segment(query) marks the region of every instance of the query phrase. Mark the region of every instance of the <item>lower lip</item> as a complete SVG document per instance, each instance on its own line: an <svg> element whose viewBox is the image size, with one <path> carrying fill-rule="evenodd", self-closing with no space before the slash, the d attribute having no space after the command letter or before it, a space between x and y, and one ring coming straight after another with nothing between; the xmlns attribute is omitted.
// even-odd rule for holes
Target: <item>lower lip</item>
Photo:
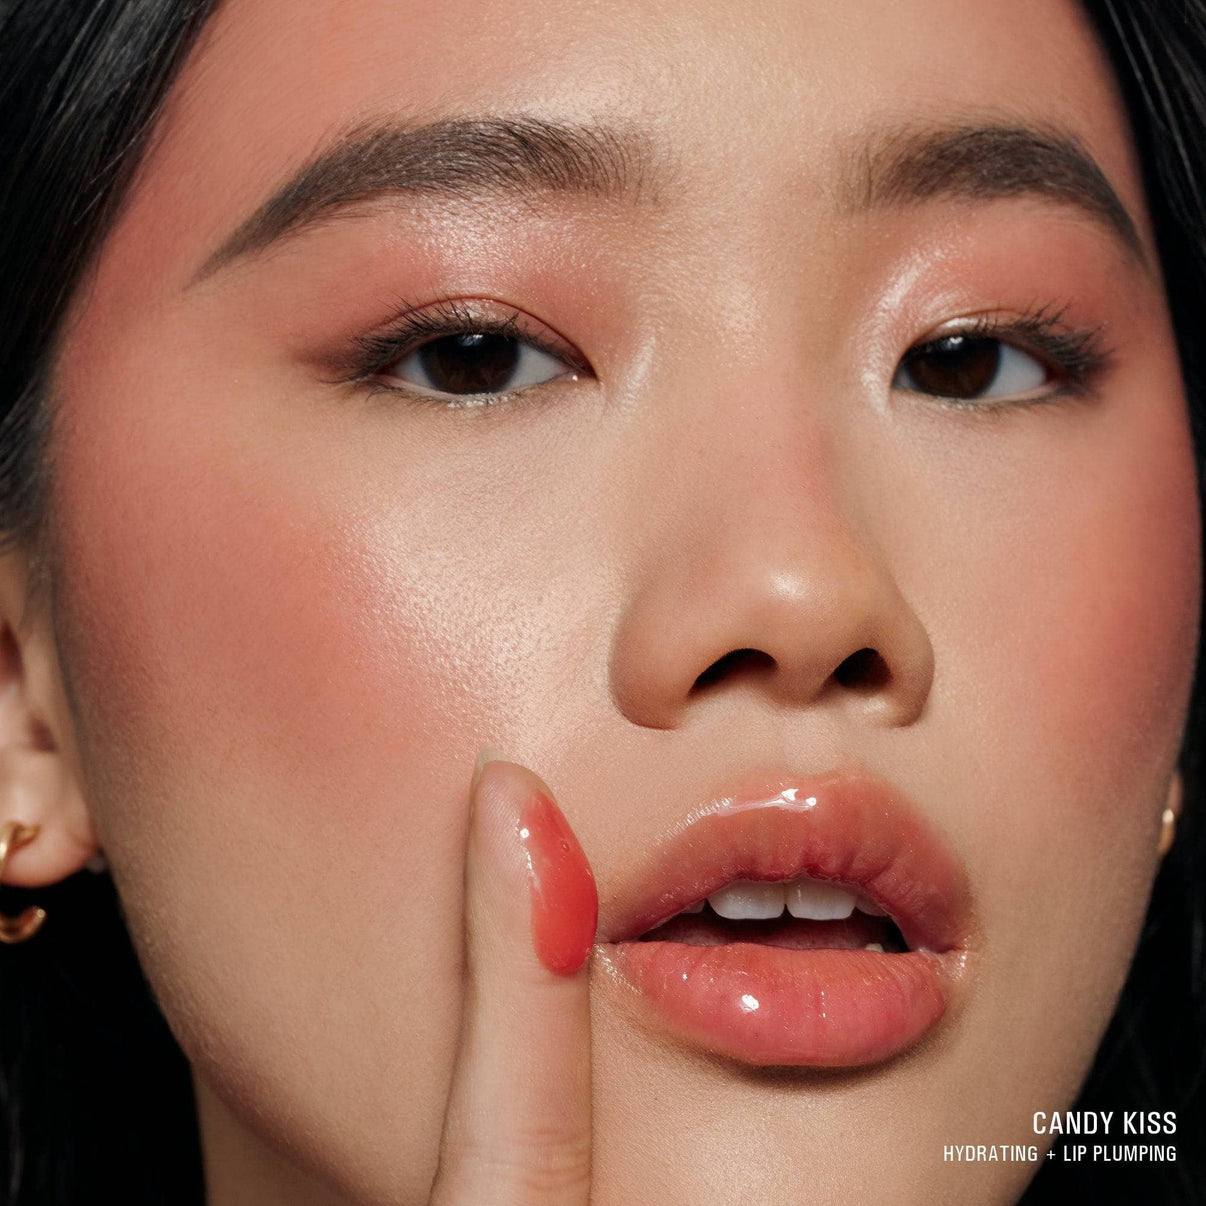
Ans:
<svg viewBox="0 0 1206 1206"><path fill-rule="evenodd" d="M692 1045L752 1065L847 1067L881 1062L910 1046L936 1025L944 1013L958 955L918 951L899 953L830 949L793 950L748 943L708 946L652 941L606 944L605 965L650 1013L663 1030Z"/></svg>

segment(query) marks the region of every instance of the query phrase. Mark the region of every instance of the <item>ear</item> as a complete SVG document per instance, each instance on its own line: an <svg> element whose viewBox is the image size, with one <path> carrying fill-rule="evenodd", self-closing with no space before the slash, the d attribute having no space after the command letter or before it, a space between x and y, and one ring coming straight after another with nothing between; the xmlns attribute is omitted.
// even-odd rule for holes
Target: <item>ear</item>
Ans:
<svg viewBox="0 0 1206 1206"><path fill-rule="evenodd" d="M81 869L100 849L80 786L73 725L57 657L48 591L30 592L29 556L17 549L0 553L0 825L10 821L38 827L37 837L12 851L4 872L4 883L32 888L54 883Z"/></svg>

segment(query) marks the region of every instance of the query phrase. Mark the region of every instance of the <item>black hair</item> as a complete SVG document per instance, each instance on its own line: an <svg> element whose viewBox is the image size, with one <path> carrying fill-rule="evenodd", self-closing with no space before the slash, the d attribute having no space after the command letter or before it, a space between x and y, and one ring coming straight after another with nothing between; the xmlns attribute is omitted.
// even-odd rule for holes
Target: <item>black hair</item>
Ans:
<svg viewBox="0 0 1206 1206"><path fill-rule="evenodd" d="M1176 1146L1176 1161L1163 1163L1076 1163L1040 1157L1042 1166L1022 1201L1029 1206L1079 1201L1106 1202L1200 1203L1206 1201L1206 764L1206 659L1199 655L1180 763L1186 790L1176 838L1157 875L1141 939L1118 1005L1074 1109L1129 1111L1175 1111L1177 1133L1129 1140ZM1130 117L1178 345L1196 451L1201 505L1206 453L1206 358L1201 329L1206 321L1206 4L1201 0L1086 0L1085 6L1110 57Z"/></svg>
<svg viewBox="0 0 1206 1206"><path fill-rule="evenodd" d="M217 0L0 0L0 364L0 539L36 557L44 535L50 474L46 387L65 310L120 205L171 84ZM3 892L3 910L13 914L33 900L47 907L52 919L33 942L0 950L0 1202L9 1206L85 1206L92 1202L201 1204L205 1197L189 1070L142 976L110 878L85 871L48 890ZM1023 1200L1028 1204L1149 1200L1163 1204L1206 1202L1206 837L1203 753L1206 737L1206 683L1197 673L1182 761L1187 796L1178 838L1158 874L1143 934L1119 1003L1076 1108L1177 1112L1176 1162L1096 1165L1044 1159ZM1199 463L1206 447L1206 361L1198 328L1206 307L1206 0L1082 0L1119 79L1138 149L1180 352Z"/></svg>
<svg viewBox="0 0 1206 1206"><path fill-rule="evenodd" d="M48 375L65 309L112 220L172 82L215 0L0 0L0 481L0 529L6 546L27 548L37 577L47 510ZM34 941L0 949L0 1201L11 1206L83 1206L95 1202L198 1204L205 1200L189 1069L142 977L110 878L85 872L35 894L6 889L4 911L17 912L36 894L51 918Z"/></svg>

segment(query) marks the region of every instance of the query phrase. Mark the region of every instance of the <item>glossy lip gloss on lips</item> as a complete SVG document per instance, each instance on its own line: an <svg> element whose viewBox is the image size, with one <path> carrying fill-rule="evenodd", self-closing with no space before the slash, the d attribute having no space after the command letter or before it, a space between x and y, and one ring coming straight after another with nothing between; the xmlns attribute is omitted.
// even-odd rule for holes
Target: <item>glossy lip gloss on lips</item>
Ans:
<svg viewBox="0 0 1206 1206"><path fill-rule="evenodd" d="M602 909L600 957L610 978L653 1025L694 1046L753 1065L854 1066L881 1061L911 1045L938 1023L964 970L971 925L970 896L964 872L907 800L888 786L863 774L767 782L721 797L696 810L653 852L627 884L610 894ZM666 940L657 931L678 913L696 913L704 899L740 881L790 882L804 878L848 888L863 908L895 925L907 949L895 952L850 945L859 925L835 921L800 923L804 938L758 942L759 924L750 925L750 940L743 940L743 922L704 942Z"/></svg>

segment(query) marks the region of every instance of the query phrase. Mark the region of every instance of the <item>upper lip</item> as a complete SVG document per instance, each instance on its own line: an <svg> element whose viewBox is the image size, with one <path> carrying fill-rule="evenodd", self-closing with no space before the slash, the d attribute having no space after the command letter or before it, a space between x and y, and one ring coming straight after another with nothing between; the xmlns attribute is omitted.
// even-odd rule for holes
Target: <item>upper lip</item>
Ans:
<svg viewBox="0 0 1206 1206"><path fill-rule="evenodd" d="M599 939L605 942L631 941L674 914L736 880L784 881L804 876L847 884L884 910L899 929L909 948L943 952L965 947L972 928L970 893L965 870L930 824L900 791L872 776L857 771L817 777L781 777L750 782L716 796L691 810L600 902Z"/></svg>

